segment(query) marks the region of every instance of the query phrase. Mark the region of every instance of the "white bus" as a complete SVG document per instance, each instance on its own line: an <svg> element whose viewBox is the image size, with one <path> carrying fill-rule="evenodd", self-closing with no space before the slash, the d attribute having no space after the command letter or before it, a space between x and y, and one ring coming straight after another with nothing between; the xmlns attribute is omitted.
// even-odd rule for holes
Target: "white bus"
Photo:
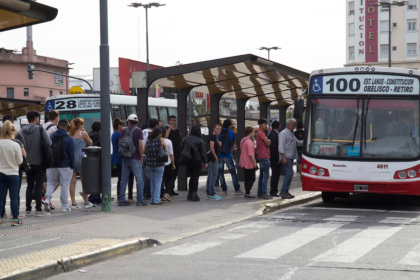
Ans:
<svg viewBox="0 0 420 280"><path fill-rule="evenodd" d="M336 69L318 70L311 73L305 124L305 136L302 166L302 188L307 191L321 191L324 202L332 202L335 197L346 196L350 193L368 193L420 195L420 169L419 124L420 71L406 69L363 67L349 67Z"/></svg>

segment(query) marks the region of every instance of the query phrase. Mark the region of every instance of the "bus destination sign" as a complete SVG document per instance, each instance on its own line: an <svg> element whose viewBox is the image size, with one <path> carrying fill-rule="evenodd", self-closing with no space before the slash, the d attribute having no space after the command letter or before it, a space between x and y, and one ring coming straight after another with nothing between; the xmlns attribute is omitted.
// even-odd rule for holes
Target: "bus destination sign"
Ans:
<svg viewBox="0 0 420 280"><path fill-rule="evenodd" d="M68 98L70 99L52 100L48 101L46 104L45 111L48 112L52 110L65 111L87 110L100 109L100 98Z"/></svg>
<svg viewBox="0 0 420 280"><path fill-rule="evenodd" d="M370 95L379 94L419 95L420 85L418 78L414 77L392 75L370 74L359 74L357 75L334 75L314 77L311 82L311 94L372 94Z"/></svg>

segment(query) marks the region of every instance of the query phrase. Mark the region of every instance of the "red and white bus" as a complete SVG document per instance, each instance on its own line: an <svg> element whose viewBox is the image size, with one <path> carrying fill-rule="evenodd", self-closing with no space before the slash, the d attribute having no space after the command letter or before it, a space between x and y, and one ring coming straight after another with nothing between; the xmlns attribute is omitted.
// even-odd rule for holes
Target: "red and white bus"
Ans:
<svg viewBox="0 0 420 280"><path fill-rule="evenodd" d="M302 181L303 191L321 191L324 202L332 202L335 197L346 196L350 193L368 193L414 195L420 195L420 162L419 131L420 71L392 68L358 67L341 68L315 71L311 73L308 95L305 125L306 136L302 164Z"/></svg>

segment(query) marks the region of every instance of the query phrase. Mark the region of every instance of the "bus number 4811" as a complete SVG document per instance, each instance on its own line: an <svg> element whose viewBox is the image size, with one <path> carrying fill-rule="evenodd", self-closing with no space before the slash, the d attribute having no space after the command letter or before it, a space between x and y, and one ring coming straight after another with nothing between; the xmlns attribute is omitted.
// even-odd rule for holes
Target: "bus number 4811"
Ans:
<svg viewBox="0 0 420 280"><path fill-rule="evenodd" d="M380 169L388 169L388 165L386 164L378 164L377 168Z"/></svg>

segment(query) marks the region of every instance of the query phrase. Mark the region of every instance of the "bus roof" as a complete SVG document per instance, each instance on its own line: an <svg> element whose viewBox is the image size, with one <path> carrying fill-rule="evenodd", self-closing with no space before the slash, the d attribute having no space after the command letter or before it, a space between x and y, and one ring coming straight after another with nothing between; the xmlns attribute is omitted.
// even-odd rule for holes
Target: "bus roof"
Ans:
<svg viewBox="0 0 420 280"><path fill-rule="evenodd" d="M376 67L366 66L357 66L353 67L345 67L337 68L325 69L321 69L315 70L311 72L311 76L316 75L322 74L345 73L351 72L358 73L364 73L362 72L371 73L395 73L399 74L412 75L412 74L420 76L420 71L411 69L399 68Z"/></svg>
<svg viewBox="0 0 420 280"><path fill-rule="evenodd" d="M137 96L132 96L120 95L110 94L110 103L120 105L118 104L125 105L137 105ZM149 106L155 106L172 107L177 108L177 100L175 99L155 98L149 97ZM74 94L72 95L57 95L52 97L48 97L45 101L54 100L66 99L79 98L100 98L100 95L96 94Z"/></svg>

